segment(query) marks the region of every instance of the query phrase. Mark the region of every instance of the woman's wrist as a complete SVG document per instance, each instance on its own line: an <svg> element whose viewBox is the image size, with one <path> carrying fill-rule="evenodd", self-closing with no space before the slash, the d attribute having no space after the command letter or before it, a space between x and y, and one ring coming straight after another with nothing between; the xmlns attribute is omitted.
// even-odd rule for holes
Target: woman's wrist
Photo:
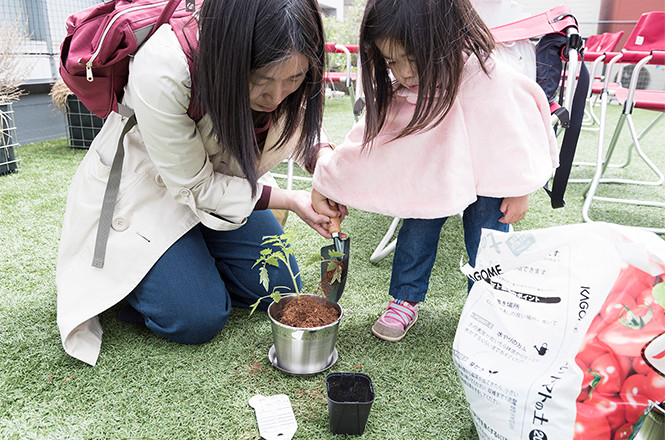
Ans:
<svg viewBox="0 0 665 440"><path fill-rule="evenodd" d="M254 206L254 210L263 210L268 209L272 191L272 187L268 185L263 185L261 192L261 195Z"/></svg>

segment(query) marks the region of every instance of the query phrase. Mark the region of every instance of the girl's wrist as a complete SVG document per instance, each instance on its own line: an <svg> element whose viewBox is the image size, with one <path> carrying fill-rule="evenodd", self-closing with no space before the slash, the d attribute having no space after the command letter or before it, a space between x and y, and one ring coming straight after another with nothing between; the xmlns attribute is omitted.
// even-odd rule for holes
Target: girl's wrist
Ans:
<svg viewBox="0 0 665 440"><path fill-rule="evenodd" d="M315 154L311 156L310 162L306 164L306 168L309 173L313 174L317 163L320 158L324 155L330 153L335 148L334 144L327 142L322 142L315 146L317 150Z"/></svg>

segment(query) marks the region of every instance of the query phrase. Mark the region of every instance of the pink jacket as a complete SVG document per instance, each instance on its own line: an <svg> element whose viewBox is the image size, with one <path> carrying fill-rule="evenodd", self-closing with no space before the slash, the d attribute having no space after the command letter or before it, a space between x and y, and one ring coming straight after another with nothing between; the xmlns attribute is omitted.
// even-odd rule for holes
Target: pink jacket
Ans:
<svg viewBox="0 0 665 440"><path fill-rule="evenodd" d="M356 123L342 144L331 154L324 156L318 161L314 175L313 187L328 198L357 209L403 218L440 218L459 213L476 200L477 195L492 197L522 196L534 192L546 183L558 165L558 150L550 119L549 105L542 89L532 80L499 62L494 62L489 76L483 72L477 59L472 56L466 63L458 97L443 122L430 130L390 141L409 121L415 107L416 94L408 90L398 91L383 129L370 152L361 152L364 121Z"/></svg>

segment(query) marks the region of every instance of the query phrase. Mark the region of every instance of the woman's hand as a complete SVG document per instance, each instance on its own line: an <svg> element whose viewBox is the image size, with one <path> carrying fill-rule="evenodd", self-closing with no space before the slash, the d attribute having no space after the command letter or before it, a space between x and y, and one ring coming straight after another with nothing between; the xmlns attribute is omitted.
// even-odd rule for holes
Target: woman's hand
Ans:
<svg viewBox="0 0 665 440"><path fill-rule="evenodd" d="M272 187L268 208L275 209L287 209L294 212L306 223L321 235L327 238L331 238L328 228L330 217L316 212L312 206L312 199L309 192L302 190L288 190Z"/></svg>
<svg viewBox="0 0 665 440"><path fill-rule="evenodd" d="M505 197L501 205L500 210L504 215L503 217L498 220L502 223L512 224L516 223L523 219L528 209L529 201L529 195L517 197Z"/></svg>
<svg viewBox="0 0 665 440"><path fill-rule="evenodd" d="M310 192L299 190L297 191L291 191L292 193L290 210L294 212L306 223L321 235L327 238L331 238L331 235L328 231L328 225L330 221L330 217L319 213L313 209Z"/></svg>

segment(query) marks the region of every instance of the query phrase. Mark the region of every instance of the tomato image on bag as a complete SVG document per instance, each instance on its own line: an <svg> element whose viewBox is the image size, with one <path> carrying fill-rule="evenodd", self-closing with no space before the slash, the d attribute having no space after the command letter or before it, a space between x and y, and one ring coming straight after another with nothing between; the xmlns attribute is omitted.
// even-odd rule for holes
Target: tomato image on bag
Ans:
<svg viewBox="0 0 665 440"><path fill-rule="evenodd" d="M649 416L645 412L665 399L665 240L652 233L631 228L595 222L537 230L505 233L483 230L475 267L463 266L462 272L475 281L461 314L453 345L453 358L480 440L611 440L634 439ZM488 279L472 278L479 273L487 273Z"/></svg>
<svg viewBox="0 0 665 440"><path fill-rule="evenodd" d="M630 438L634 426L643 415L650 401L661 402L665 400L665 378L642 358L642 350L648 342L665 332L665 310L660 303L664 300L660 293L663 288L665 275L653 276L631 265L627 265L621 271L600 312L594 319L584 339L582 347L575 360L578 366L585 371L585 381L577 400L600 410L606 419L594 418L580 412L578 406L575 440L588 437L578 434L578 429L583 432L582 426L590 423L604 426L605 419L610 425L611 435L599 436L600 439ZM596 358L588 365L590 357Z"/></svg>

